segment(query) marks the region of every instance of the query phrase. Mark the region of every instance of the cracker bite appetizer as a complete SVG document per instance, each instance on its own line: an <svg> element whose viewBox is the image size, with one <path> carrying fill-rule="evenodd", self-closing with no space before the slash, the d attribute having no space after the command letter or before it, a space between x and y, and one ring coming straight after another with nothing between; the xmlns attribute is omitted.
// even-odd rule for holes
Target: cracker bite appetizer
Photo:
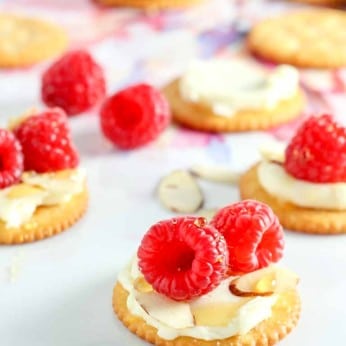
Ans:
<svg viewBox="0 0 346 346"><path fill-rule="evenodd" d="M240 192L243 199L251 198L259 200L271 206L285 228L291 230L309 233L332 234L346 233L346 128L336 123L330 115L324 115L319 117L310 117L299 129L284 151L274 155L267 153L260 162L246 172L240 179Z"/></svg>
<svg viewBox="0 0 346 346"><path fill-rule="evenodd" d="M14 244L31 242L52 236L64 230L74 224L86 212L88 197L85 172L79 167L79 155L71 139L66 114L58 109L48 109L39 113L33 113L16 122L11 125L12 130L0 129L0 145L3 164L0 171L0 244Z"/></svg>
<svg viewBox="0 0 346 346"><path fill-rule="evenodd" d="M143 238L135 258L120 274L113 295L113 308L118 317L128 329L142 338L156 345L168 346L189 345L233 346L244 345L273 345L286 336L296 326L300 313L300 299L296 287L299 279L295 273L274 264L282 258L284 246L283 232L277 218L269 207L257 201L248 200L227 206L219 211L209 223L202 217L184 216L158 222L149 229Z"/></svg>
<svg viewBox="0 0 346 346"><path fill-rule="evenodd" d="M55 24L35 18L14 15L7 13L0 13L0 31L1 35L0 46L0 67L10 68L26 66L40 62L53 57L63 52L67 45L68 38L64 30Z"/></svg>
<svg viewBox="0 0 346 346"><path fill-rule="evenodd" d="M299 116L304 108L304 98L299 85L299 75L297 70L290 66L279 66L271 70L266 69L261 65L252 61L238 60L213 59L208 61L197 61L191 64L182 76L164 88L164 92L170 104L174 120L183 125L197 130L219 132L245 131L266 129L289 121Z"/></svg>
<svg viewBox="0 0 346 346"><path fill-rule="evenodd" d="M345 34L346 18L345 12L341 10L327 9L312 9L288 13L284 13L275 17L265 19L254 26L250 32L248 38L248 47L254 54L266 60L281 64L289 64L300 67L313 68L337 68L346 66L346 38Z"/></svg>

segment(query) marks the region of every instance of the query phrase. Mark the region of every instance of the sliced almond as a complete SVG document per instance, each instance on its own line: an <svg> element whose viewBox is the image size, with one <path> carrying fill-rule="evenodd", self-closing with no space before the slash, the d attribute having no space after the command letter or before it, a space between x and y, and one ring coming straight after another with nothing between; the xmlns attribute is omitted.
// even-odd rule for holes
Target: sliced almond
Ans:
<svg viewBox="0 0 346 346"><path fill-rule="evenodd" d="M263 158L268 161L272 161L280 163L284 163L285 159L285 153L286 143L277 141L271 141L273 142L262 144L260 147L260 153L262 157Z"/></svg>
<svg viewBox="0 0 346 346"><path fill-rule="evenodd" d="M45 192L40 188L35 187L24 183L20 183L12 186L8 189L8 192L6 196L10 199L14 199L26 197L34 195L39 195Z"/></svg>
<svg viewBox="0 0 346 346"><path fill-rule="evenodd" d="M138 292L145 293L149 293L154 291L153 287L143 278L145 277L138 277L134 282L134 287Z"/></svg>
<svg viewBox="0 0 346 346"><path fill-rule="evenodd" d="M22 180L29 183L33 183L34 179L47 178L59 180L67 180L71 179L78 174L76 169L65 169L67 170L62 170L54 172L44 173L39 173L32 171L27 171L22 174Z"/></svg>
<svg viewBox="0 0 346 346"><path fill-rule="evenodd" d="M72 179L75 174L76 176L76 170L74 169L67 169L65 170L57 171L53 176L55 179L62 180Z"/></svg>
<svg viewBox="0 0 346 346"><path fill-rule="evenodd" d="M141 293L136 296L138 302L149 315L162 323L170 327L179 329L180 328L186 328L194 326L194 321L192 313L189 304L184 302L178 302L170 299L162 295L153 292L151 293Z"/></svg>
<svg viewBox="0 0 346 346"><path fill-rule="evenodd" d="M200 326L214 326L218 327L227 326L234 317L238 314L241 307L248 302L248 299L242 299L237 302L227 302L212 304L205 305L192 308L192 312L195 320L195 325Z"/></svg>
<svg viewBox="0 0 346 346"><path fill-rule="evenodd" d="M275 293L278 293L290 290L295 288L299 281L298 276L290 270L271 266L263 269L258 270L248 274L243 275L231 281L229 288L232 294L242 297L269 296Z"/></svg>
<svg viewBox="0 0 346 346"><path fill-rule="evenodd" d="M194 177L189 172L182 170L173 172L162 179L158 188L158 196L160 201L165 207L171 211L179 213L192 213L197 211L203 206L204 200L203 193Z"/></svg>
<svg viewBox="0 0 346 346"><path fill-rule="evenodd" d="M229 184L234 184L238 182L240 175L240 174L233 171L229 169L223 167L203 165L195 165L190 168L190 172L195 176L203 179L215 182Z"/></svg>

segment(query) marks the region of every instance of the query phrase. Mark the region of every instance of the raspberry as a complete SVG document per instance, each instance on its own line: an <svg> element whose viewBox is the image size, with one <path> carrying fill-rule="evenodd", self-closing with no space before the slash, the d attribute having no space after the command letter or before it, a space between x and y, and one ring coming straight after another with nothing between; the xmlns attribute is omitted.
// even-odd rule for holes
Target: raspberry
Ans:
<svg viewBox="0 0 346 346"><path fill-rule="evenodd" d="M69 115L74 115L85 111L95 105L105 97L105 80L103 72L101 68L86 51L79 50L68 53L57 61L43 74L41 91L43 100L48 107L61 107Z"/></svg>
<svg viewBox="0 0 346 346"><path fill-rule="evenodd" d="M71 168L75 168L79 162L78 154L71 140L66 115L61 109L48 109L45 112L31 116L25 120L14 129L15 134L22 146L24 157L24 164L25 170L33 170L40 173L55 171Z"/></svg>
<svg viewBox="0 0 346 346"><path fill-rule="evenodd" d="M20 180L21 175L23 171L23 156L20 144L13 134L9 131L4 129L0 129L0 163L1 161L0 170L0 189L4 188L16 183Z"/></svg>
<svg viewBox="0 0 346 346"><path fill-rule="evenodd" d="M330 115L322 115L322 116L309 118L298 130L296 134L292 139L286 150L286 157L284 165L287 172L295 178L316 183L325 183L346 182L346 128L334 122Z"/></svg>
<svg viewBox="0 0 346 346"><path fill-rule="evenodd" d="M228 266L228 257L227 246L225 240L216 229L206 224L205 218L191 217L180 217L159 222L151 227L144 237L138 251L139 267L145 278L153 287L156 291L165 295L175 300L185 300L202 295L210 291L218 285L224 277Z"/></svg>
<svg viewBox="0 0 346 346"><path fill-rule="evenodd" d="M229 273L233 274L250 272L267 266L271 263L276 262L282 258L284 245L284 236L282 228L279 223L278 219L267 205L251 200L247 200L224 207L218 212L210 222L225 238L228 246L229 254Z"/></svg>
<svg viewBox="0 0 346 346"><path fill-rule="evenodd" d="M101 110L100 116L102 130L105 136L117 146L122 149L130 149L142 146L157 138L162 131L167 127L170 119L170 113L168 103L162 94L152 86L144 84L139 84L123 90L115 94L106 100Z"/></svg>

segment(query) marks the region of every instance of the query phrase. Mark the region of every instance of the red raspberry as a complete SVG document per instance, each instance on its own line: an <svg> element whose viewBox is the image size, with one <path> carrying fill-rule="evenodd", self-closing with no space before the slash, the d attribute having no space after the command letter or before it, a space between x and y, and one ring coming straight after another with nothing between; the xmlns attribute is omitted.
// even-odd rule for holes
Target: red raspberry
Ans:
<svg viewBox="0 0 346 346"><path fill-rule="evenodd" d="M228 262L228 257L227 246L225 240L216 229L206 224L205 218L191 217L180 217L159 222L151 227L144 237L138 251L139 267L145 278L153 287L156 291L165 295L175 300L185 300L202 295L210 291L218 285L224 277L227 270Z"/></svg>
<svg viewBox="0 0 346 346"><path fill-rule="evenodd" d="M0 189L4 188L16 183L20 180L21 175L23 171L23 156L20 144L13 134L9 131L4 129L0 129L0 160L1 164L0 171Z"/></svg>
<svg viewBox="0 0 346 346"><path fill-rule="evenodd" d="M288 173L298 179L305 180L317 183L323 183L346 182L346 128L334 122L330 115L325 115L318 117L311 117L300 127L288 146L286 150L286 157L284 167Z"/></svg>
<svg viewBox="0 0 346 346"><path fill-rule="evenodd" d="M24 157L24 164L25 170L33 170L40 173L55 171L71 168L75 168L79 162L79 158L76 149L71 141L66 115L61 109L49 109L44 112L31 116L22 122L19 126L14 129L15 134L22 146Z"/></svg>
<svg viewBox="0 0 346 346"><path fill-rule="evenodd" d="M101 110L101 127L105 136L117 146L122 149L130 149L142 146L157 138L162 131L167 127L170 119L170 113L168 104L161 92L149 85L143 84L139 84L123 90L115 94L106 100Z"/></svg>
<svg viewBox="0 0 346 346"><path fill-rule="evenodd" d="M229 273L233 274L250 272L267 266L271 263L276 262L282 258L284 245L284 234L277 217L276 217L271 209L266 205L256 201L250 200L247 200L224 207L218 212L210 222L225 238L228 246L229 254Z"/></svg>
<svg viewBox="0 0 346 346"><path fill-rule="evenodd" d="M68 53L58 60L43 74L41 91L43 100L48 107L60 107L65 110L68 115L74 115L85 111L95 105L105 97L105 80L103 72L101 68L86 51L79 50Z"/></svg>

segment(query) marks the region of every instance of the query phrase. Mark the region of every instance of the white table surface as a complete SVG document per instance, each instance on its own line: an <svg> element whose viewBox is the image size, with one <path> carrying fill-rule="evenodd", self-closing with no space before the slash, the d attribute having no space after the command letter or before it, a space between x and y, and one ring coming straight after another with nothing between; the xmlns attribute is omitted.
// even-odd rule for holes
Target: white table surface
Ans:
<svg viewBox="0 0 346 346"><path fill-rule="evenodd" d="M111 305L112 289L119 272L135 251L144 232L155 221L172 216L161 208L153 192L156 184L163 173L174 168L187 167L200 153L199 149L180 151L150 148L137 152L125 154L110 150L96 129L96 117L74 119L74 135L83 156L83 166L87 169L90 192L90 206L88 212L79 224L59 236L29 245L0 248L0 325L1 345L12 346L20 345L41 346L82 346L145 345L130 333L114 318ZM296 271L301 277L300 289L303 303L302 317L298 326L281 345L343 345L346 330L342 327L346 318L345 302L346 282L345 274L346 262L346 236L312 236L287 232L284 264ZM221 206L238 200L237 188L210 183L203 183L209 207ZM16 277L9 275L10 268L19 265ZM141 167L140 171L134 171L131 167Z"/></svg>

